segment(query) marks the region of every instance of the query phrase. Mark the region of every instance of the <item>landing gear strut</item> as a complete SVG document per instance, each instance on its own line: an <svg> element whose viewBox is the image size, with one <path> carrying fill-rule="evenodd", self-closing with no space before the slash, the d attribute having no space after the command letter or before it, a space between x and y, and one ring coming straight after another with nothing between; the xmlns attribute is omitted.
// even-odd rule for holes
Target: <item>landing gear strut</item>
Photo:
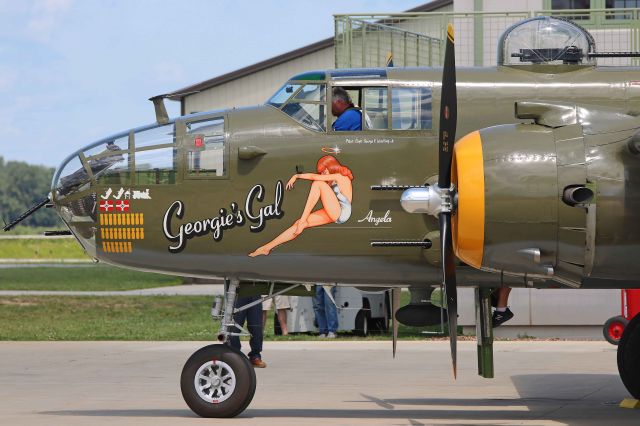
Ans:
<svg viewBox="0 0 640 426"><path fill-rule="evenodd" d="M214 417L219 418L236 416L246 409L254 396L257 382L254 370L247 357L239 351L228 345L230 336L244 334L234 332L234 328L245 331L235 323L233 317L239 281L235 280L228 280L225 284L224 310L219 296L215 301L211 312L214 319L220 319L220 330L217 338L221 343L204 347L195 352L187 361L182 371L180 383L183 397L188 406L197 414L203 417Z"/></svg>

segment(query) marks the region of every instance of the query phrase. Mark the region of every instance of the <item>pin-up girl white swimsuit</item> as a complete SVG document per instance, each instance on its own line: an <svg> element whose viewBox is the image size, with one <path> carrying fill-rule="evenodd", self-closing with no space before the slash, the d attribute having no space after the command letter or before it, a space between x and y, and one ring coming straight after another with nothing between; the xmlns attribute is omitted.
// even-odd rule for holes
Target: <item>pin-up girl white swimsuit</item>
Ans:
<svg viewBox="0 0 640 426"><path fill-rule="evenodd" d="M349 201L345 195L341 193L338 184L332 186L334 193L335 193L341 207L341 212L339 216L335 222L337 224L341 224L346 222L350 218L352 210L351 202Z"/></svg>

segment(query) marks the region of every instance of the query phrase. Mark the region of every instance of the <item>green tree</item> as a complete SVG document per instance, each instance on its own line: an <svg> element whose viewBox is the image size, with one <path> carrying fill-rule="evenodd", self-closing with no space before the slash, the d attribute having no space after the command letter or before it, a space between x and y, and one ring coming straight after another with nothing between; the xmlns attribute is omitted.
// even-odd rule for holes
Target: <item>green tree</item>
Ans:
<svg viewBox="0 0 640 426"><path fill-rule="evenodd" d="M30 165L24 162L14 161L6 161L0 156L0 213L5 221L16 218L35 204L48 196L54 169L38 165ZM44 226L59 227L62 223L53 210L42 208L20 224L30 226Z"/></svg>

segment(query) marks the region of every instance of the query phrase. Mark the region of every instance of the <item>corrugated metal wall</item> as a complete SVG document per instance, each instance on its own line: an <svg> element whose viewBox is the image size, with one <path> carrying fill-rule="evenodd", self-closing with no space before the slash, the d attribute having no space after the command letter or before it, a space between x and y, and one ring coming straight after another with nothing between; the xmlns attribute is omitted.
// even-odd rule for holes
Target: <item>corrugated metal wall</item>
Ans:
<svg viewBox="0 0 640 426"><path fill-rule="evenodd" d="M278 88L292 76L298 73L318 69L329 69L334 67L334 48L330 47L306 55L229 82L196 94L190 95L185 98L185 113L199 112L216 109L250 106L264 103Z"/></svg>

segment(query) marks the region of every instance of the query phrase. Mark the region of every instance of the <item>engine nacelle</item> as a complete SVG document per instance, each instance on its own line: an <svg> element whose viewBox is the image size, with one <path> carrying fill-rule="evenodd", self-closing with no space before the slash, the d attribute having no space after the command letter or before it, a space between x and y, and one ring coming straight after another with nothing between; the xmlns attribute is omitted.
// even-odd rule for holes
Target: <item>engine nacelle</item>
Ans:
<svg viewBox="0 0 640 426"><path fill-rule="evenodd" d="M627 222L630 203L638 203L638 189L631 188L626 174L639 168L638 159L629 152L628 144L638 130L639 120L631 115L567 106L529 103L515 106L518 117L534 119L535 124L502 125L483 129L466 135L455 144L452 177L457 189L457 207L453 217L453 239L457 256L466 263L480 269L523 276L526 281L533 279L552 279L571 286L582 286L585 277L606 278L620 275L619 268L614 275L604 263L611 255L607 253L609 241L613 247L616 239L599 231L620 233L608 222L618 219ZM627 252L625 268L637 277L640 268ZM629 232L637 232L637 224Z"/></svg>

